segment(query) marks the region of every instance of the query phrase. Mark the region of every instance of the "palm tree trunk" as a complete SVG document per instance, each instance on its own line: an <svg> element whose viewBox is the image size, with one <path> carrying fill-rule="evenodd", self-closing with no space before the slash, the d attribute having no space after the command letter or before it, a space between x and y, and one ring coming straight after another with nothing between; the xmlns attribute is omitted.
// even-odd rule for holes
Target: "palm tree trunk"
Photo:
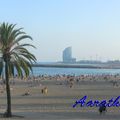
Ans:
<svg viewBox="0 0 120 120"><path fill-rule="evenodd" d="M5 64L5 72L6 82L5 80L6 86L7 100L7 110L5 115L7 116L5 117L11 117L12 116L11 109L11 97L10 88L9 79L8 66L8 61L6 61Z"/></svg>

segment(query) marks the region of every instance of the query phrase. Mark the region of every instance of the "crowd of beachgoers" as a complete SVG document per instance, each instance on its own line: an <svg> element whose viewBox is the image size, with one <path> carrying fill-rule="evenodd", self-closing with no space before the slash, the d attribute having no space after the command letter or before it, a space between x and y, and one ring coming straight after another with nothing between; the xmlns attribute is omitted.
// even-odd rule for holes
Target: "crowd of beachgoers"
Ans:
<svg viewBox="0 0 120 120"><path fill-rule="evenodd" d="M72 75L64 75L66 74L61 75L57 74L58 75L43 75L35 76L23 77L25 76L21 77L18 77L17 75L14 77L9 78L12 80L10 80L11 84L15 84L15 81L20 80L25 80L27 82L31 82L39 84L40 82L44 80L48 80L61 81L61 85L62 83L62 81L67 81L64 83L69 84L70 84L71 88L75 82L76 83L87 81L95 82L96 81L107 81L113 83L113 85L118 86L119 86L120 76L120 74L110 75L110 74L94 75L83 75L75 76L74 74ZM5 80L1 80L3 79L1 78L0 84L4 84Z"/></svg>
<svg viewBox="0 0 120 120"><path fill-rule="evenodd" d="M25 81L29 87L42 86L43 89L43 86L46 90L47 87L42 85L41 81L50 80L56 81L56 84L61 85L66 85L70 87L71 88L76 84L80 84L82 82L91 82L104 81L108 82L107 81L111 83L113 86L118 87L119 87L120 83L120 74L110 75L111 74L104 75L106 74L100 75L81 75L77 76L73 75L64 75L66 74L61 75L57 74L58 75L46 75L32 76L26 77L22 76L24 77L19 77L16 75L15 77L11 77L10 84L15 85L16 81ZM3 78L1 76L0 84L0 88L4 88L3 87L5 83L5 80L1 79Z"/></svg>
<svg viewBox="0 0 120 120"><path fill-rule="evenodd" d="M38 83L43 80L50 80L61 81L59 84L63 85L62 84L70 85L70 87L71 89L73 85L78 83L81 82L89 81L93 82L98 81L107 81L112 83L114 87L115 86L119 86L120 82L119 84L120 80L120 74L111 75L107 74L109 75L81 75L77 76L73 75L68 75L62 74L64 75L52 75L54 76L48 75L41 75L34 77L36 76L28 77L27 80L30 81L37 82L38 80ZM64 81L64 83L61 82Z"/></svg>
<svg viewBox="0 0 120 120"><path fill-rule="evenodd" d="M36 79L43 80L47 80L45 79L49 80L53 79L51 80L60 80L73 79L77 81L87 79L91 80L100 79L107 80L111 78L115 78L118 79L119 78L120 80L120 74L111 75L109 74L95 75L81 75L77 76L73 74L74 75L66 75L64 74L60 75L58 74L54 75L50 75L44 74L46 75L33 76L35 75L31 76L27 77L28 78L23 77L22 79L32 80L30 79L34 80L38 80Z"/></svg>

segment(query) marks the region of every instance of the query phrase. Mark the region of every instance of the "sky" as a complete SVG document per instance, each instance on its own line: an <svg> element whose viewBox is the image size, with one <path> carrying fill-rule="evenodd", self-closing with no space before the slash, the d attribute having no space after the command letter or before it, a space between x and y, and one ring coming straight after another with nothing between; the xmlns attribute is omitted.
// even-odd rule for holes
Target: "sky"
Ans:
<svg viewBox="0 0 120 120"><path fill-rule="evenodd" d="M35 54L37 60L41 62L45 61L62 61L62 52L66 47L71 46L72 48L72 53L73 57L77 58L77 60L83 60L81 59L88 60L86 59L93 60L100 60L104 61L109 60L120 60L120 0L18 0L0 0L0 23L7 22L18 25L15 27L23 27L25 32L33 37L33 41L25 41L34 45L35 45L37 49L30 49L31 53Z"/></svg>

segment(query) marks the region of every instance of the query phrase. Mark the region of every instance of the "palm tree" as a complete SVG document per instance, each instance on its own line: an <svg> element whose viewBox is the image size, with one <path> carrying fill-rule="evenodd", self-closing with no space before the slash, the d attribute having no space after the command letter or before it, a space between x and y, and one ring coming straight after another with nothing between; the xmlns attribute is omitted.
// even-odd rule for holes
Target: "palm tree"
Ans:
<svg viewBox="0 0 120 120"><path fill-rule="evenodd" d="M12 75L14 75L14 69L16 69L18 76L22 76L24 75L28 76L30 72L32 69L31 64L36 61L36 59L34 55L28 51L25 47L31 46L29 47L34 47L33 45L29 44L24 44L23 45L22 40L27 39L31 39L32 41L32 38L24 32L22 30L23 28L16 29L15 26L17 25L13 24L3 23L0 26L0 48L1 64L1 68L5 67L5 82L6 86L7 102L7 109L5 113L6 118L7 117L11 117L12 116L11 107L11 94L10 90L9 77Z"/></svg>

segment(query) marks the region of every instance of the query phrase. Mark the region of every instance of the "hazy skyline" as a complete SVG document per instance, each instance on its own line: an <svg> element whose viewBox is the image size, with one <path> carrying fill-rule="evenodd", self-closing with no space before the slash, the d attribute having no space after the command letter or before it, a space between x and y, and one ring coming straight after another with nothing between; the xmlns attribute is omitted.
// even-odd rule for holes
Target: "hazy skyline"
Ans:
<svg viewBox="0 0 120 120"><path fill-rule="evenodd" d="M32 42L37 48L36 50L30 49L35 55L39 61L62 61L62 53L65 48L69 46L72 46L73 57L77 58L77 60L84 59L96 59L105 60L112 59L110 60L119 59L120 61L120 4L120 0L34 0L36 1L30 0L11 0L9 1L5 0L1 1L0 14L0 22L4 22L3 21L15 24L16 23L18 24L17 27L24 27L25 32L32 36L34 40Z"/></svg>

